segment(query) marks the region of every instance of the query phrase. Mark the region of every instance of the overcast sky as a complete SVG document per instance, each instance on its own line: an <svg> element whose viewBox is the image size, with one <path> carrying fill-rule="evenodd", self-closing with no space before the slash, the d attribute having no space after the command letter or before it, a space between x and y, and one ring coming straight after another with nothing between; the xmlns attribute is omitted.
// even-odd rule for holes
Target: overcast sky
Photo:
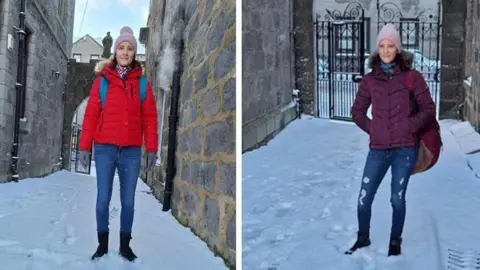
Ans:
<svg viewBox="0 0 480 270"><path fill-rule="evenodd" d="M101 45L101 40L109 30L114 40L119 34L119 30L125 25L130 26L138 40L139 33L141 27L145 27L147 22L150 0L88 0L88 4L82 24L82 18L87 2L87 0L76 0L73 43L79 38L87 34L98 40ZM144 53L143 45L138 44L138 53Z"/></svg>

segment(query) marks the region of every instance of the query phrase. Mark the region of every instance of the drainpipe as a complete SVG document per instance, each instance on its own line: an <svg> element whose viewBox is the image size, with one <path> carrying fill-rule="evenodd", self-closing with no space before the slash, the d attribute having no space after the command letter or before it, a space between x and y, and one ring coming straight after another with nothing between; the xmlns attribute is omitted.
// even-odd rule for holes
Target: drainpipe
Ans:
<svg viewBox="0 0 480 270"><path fill-rule="evenodd" d="M16 95L15 115L14 124L14 138L11 155L12 157L11 171L12 177L12 181L17 182L19 177L18 168L18 154L19 144L20 122L20 118L22 107L21 108L22 103L21 98L23 96L24 88L25 86L20 82L23 82L23 76L25 57L24 53L25 49L25 39L26 35L25 28L25 19L26 15L25 11L26 7L26 0L20 0L19 27L14 27L18 35L19 44L18 47L18 63L17 70Z"/></svg>
<svg viewBox="0 0 480 270"><path fill-rule="evenodd" d="M169 129L167 151L167 156L166 177L162 212L171 210L171 198L173 190L173 180L176 173L175 160L176 140L178 116L178 105L180 88L181 76L183 72L182 55L184 49L183 30L183 26L181 30L177 32L177 38L175 42L175 46L177 49L178 61L178 65L173 73L173 77L171 91L172 92L171 99L169 121ZM180 8L180 14L184 14L183 8ZM180 20L184 20L183 15Z"/></svg>

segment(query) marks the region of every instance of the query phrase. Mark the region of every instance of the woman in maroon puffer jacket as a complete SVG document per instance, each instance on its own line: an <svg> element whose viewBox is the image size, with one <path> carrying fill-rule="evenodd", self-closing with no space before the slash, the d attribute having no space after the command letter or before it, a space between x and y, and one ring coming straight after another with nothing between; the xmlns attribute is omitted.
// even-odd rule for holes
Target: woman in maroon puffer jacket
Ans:
<svg viewBox="0 0 480 270"><path fill-rule="evenodd" d="M413 55L402 50L400 36L393 25L387 24L382 29L377 38L377 52L371 56L370 61L371 72L365 76L359 86L358 92L352 110L352 114L355 124L370 135L370 150L367 157L358 202L358 207L357 211L359 228L356 243L345 253L350 254L359 248L369 246L371 242L369 237L372 203L376 192L390 166L392 174L391 187L391 202L393 213L388 255L399 255L401 251L402 234L405 220L406 210L405 196L410 175L415 166L418 149L417 132L435 118L435 105L431 97L429 89L421 73L412 69ZM367 117L367 109L372 104L372 120ZM408 82L412 82L410 90Z"/></svg>

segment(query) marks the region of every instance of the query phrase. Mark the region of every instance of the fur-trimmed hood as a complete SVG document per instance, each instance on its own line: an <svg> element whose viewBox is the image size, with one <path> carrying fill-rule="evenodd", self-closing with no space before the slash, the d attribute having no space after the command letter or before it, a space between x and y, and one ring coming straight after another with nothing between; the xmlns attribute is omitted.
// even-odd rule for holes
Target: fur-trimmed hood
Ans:
<svg viewBox="0 0 480 270"><path fill-rule="evenodd" d="M408 51L402 50L396 57L394 61L400 68L401 70L405 70L412 69L413 67L413 63L414 57L413 53L412 53ZM378 67L379 67L381 60L379 56L378 52L374 52L369 58L368 63L368 67L373 70L374 70Z"/></svg>
<svg viewBox="0 0 480 270"><path fill-rule="evenodd" d="M113 58L109 58L111 59L105 59L98 62L96 64L94 68L94 71L96 74L100 72L106 68L111 62Z"/></svg>
<svg viewBox="0 0 480 270"><path fill-rule="evenodd" d="M111 58L102 60L96 63L94 70L95 74L97 74L101 72L111 64L114 58L112 56ZM142 75L146 75L145 72L145 68L137 61L138 65L139 63L139 69L140 67L142 71Z"/></svg>

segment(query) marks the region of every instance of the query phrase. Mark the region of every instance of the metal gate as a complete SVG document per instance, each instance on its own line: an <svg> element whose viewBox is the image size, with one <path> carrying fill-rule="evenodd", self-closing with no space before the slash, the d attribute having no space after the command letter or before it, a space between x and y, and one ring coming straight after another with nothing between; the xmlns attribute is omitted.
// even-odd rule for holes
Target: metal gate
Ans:
<svg viewBox="0 0 480 270"><path fill-rule="evenodd" d="M73 127L72 132L72 148L71 155L69 156L73 157L71 161L74 161L74 168L76 173L79 173L86 174L90 175L91 169L91 154L89 155L87 168L83 167L80 160L79 159L79 145L78 141L80 138L81 133L81 129L77 127Z"/></svg>
<svg viewBox="0 0 480 270"><path fill-rule="evenodd" d="M439 94L440 64L441 5L438 1L435 13L430 13L432 9L418 11L415 16L404 15L401 8L392 2L382 3L377 0L376 8L367 15L363 6L359 3L352 2L347 5L344 11L326 9L325 15L317 14L315 23L316 33L316 64L317 71L316 85L318 101L318 117L351 121L351 109L358 88L358 84L366 73L370 72L368 65L368 58L375 49L375 40L378 32L382 26L388 23L395 25L401 36L403 49L412 53L414 57L414 68L421 72L430 88L432 96L438 107Z"/></svg>

